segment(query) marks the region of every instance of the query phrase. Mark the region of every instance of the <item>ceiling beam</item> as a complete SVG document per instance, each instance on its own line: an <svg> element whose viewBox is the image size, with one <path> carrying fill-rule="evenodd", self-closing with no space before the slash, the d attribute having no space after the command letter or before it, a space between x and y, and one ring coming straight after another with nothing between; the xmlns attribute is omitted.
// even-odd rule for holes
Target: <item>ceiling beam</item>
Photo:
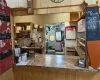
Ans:
<svg viewBox="0 0 100 80"><path fill-rule="evenodd" d="M64 13L77 12L83 12L84 8L85 10L85 5L72 5L74 6L61 7L45 8L44 10L44 8L42 9L33 9L35 15L36 14L47 14L60 13Z"/></svg>

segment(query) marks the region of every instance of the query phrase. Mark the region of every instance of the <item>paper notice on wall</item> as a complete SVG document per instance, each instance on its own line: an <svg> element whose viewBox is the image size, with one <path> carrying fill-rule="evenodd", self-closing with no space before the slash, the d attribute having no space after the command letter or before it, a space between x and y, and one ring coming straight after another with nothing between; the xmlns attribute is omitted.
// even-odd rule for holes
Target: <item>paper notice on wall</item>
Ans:
<svg viewBox="0 0 100 80"><path fill-rule="evenodd" d="M38 34L37 29L33 29L33 36L32 37L35 42L38 42Z"/></svg>
<svg viewBox="0 0 100 80"><path fill-rule="evenodd" d="M75 26L67 26L66 29L66 39L76 39L76 31Z"/></svg>

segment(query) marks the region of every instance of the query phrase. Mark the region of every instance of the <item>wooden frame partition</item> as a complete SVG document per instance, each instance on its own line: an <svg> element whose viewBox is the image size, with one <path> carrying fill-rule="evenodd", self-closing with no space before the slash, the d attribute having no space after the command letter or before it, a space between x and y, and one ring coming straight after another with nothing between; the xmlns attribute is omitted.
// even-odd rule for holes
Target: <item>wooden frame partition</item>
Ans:
<svg viewBox="0 0 100 80"><path fill-rule="evenodd" d="M99 80L100 78L100 72L96 73L98 72L89 72L77 71L64 69L54 68L49 68L39 67L25 66L19 66L15 67L15 65L13 69L14 73L14 80Z"/></svg>

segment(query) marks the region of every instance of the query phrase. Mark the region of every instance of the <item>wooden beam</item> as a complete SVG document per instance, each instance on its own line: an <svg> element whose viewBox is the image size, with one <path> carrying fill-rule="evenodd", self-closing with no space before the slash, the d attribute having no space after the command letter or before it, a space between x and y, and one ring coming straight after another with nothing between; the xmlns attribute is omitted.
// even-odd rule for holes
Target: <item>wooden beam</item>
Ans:
<svg viewBox="0 0 100 80"><path fill-rule="evenodd" d="M40 9L45 9L56 8L68 7L77 6L81 6L83 4L80 4L76 5L67 5L59 6L47 7L36 8L32 8L35 10Z"/></svg>
<svg viewBox="0 0 100 80"><path fill-rule="evenodd" d="M33 12L35 12L32 14L38 14L36 15L41 14L49 14L60 13L64 13L77 12L82 12L85 8L85 4L80 4L78 5L71 5L59 6L47 7L37 8L33 8ZM10 9L14 11L14 15L17 16L29 15L28 14L28 9L26 8L11 8L13 9Z"/></svg>
<svg viewBox="0 0 100 80"><path fill-rule="evenodd" d="M63 7L52 8L40 9L36 9L34 10L34 14L47 14L60 13L64 13L77 12L82 12L83 11L85 6L84 7L80 5L81 6L75 6L77 5L73 6Z"/></svg>
<svg viewBox="0 0 100 80"><path fill-rule="evenodd" d="M36 9L34 10L33 8L33 11L35 15L44 14L51 14L60 13L64 13L77 12L82 12L83 11L83 7L81 6L82 5L78 6L74 5L76 6L63 7L52 8L44 9ZM27 8L18 8L20 9L16 8L14 8L10 10L14 11L13 12L14 16L22 16L29 15L27 11Z"/></svg>
<svg viewBox="0 0 100 80"><path fill-rule="evenodd" d="M75 0L77 1L71 0L64 0L63 2L59 3L55 3L50 0L33 0L33 4L34 8L36 8L40 9L41 7L41 9L46 8L51 8L60 7L58 6L63 7L61 6L65 7L74 5L78 5L83 4L83 1L85 0Z"/></svg>
<svg viewBox="0 0 100 80"><path fill-rule="evenodd" d="M24 8L18 7L20 8L11 8L12 11L16 11L23 10L27 10L29 8Z"/></svg>

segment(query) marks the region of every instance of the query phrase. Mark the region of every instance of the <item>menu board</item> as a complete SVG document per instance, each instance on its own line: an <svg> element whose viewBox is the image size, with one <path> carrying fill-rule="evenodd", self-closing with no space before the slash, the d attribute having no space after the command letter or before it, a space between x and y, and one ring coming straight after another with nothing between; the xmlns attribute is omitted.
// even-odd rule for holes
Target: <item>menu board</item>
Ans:
<svg viewBox="0 0 100 80"><path fill-rule="evenodd" d="M85 12L86 14L85 13L86 17L86 29L87 33L86 31L87 35L87 40L89 41L96 40L100 39L99 30L100 32L99 27L99 7L97 6L93 7L87 7Z"/></svg>

